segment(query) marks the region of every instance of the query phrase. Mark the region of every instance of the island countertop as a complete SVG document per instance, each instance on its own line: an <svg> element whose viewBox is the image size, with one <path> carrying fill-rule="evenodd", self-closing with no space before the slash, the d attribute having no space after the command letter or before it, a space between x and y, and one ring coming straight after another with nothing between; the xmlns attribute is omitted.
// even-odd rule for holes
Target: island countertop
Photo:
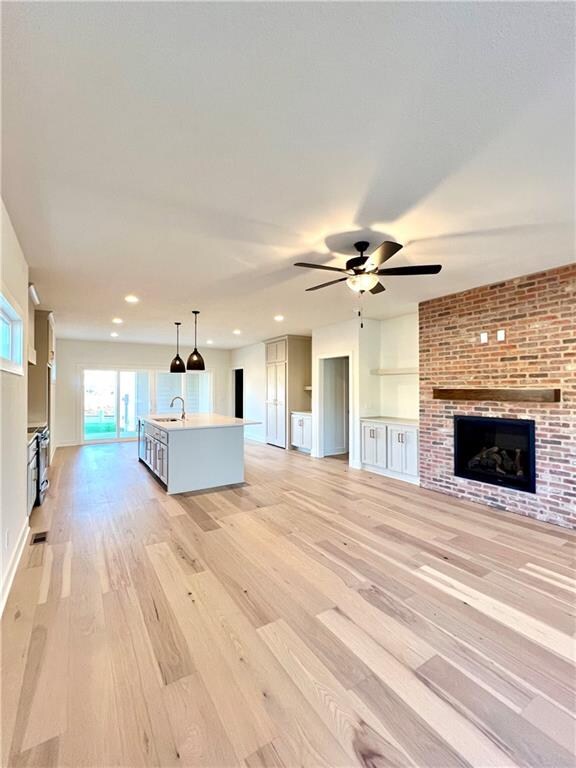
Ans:
<svg viewBox="0 0 576 768"><path fill-rule="evenodd" d="M141 417L141 420L166 431L184 431L188 430L222 428L239 427L258 424L260 422L221 415L216 413L203 413L201 414L187 414L185 420L170 414L152 414L147 416Z"/></svg>

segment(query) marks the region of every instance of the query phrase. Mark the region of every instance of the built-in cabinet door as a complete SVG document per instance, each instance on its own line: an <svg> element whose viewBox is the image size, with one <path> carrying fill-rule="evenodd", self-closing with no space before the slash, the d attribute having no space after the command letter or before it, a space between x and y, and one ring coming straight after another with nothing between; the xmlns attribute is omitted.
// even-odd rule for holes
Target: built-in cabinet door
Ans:
<svg viewBox="0 0 576 768"><path fill-rule="evenodd" d="M418 430L414 428L405 428L404 433L404 473L413 476L418 476Z"/></svg>
<svg viewBox="0 0 576 768"><path fill-rule="evenodd" d="M400 473L404 472L404 448L402 439L404 433L403 428L400 427L388 426L388 460L387 467L391 470Z"/></svg>
<svg viewBox="0 0 576 768"><path fill-rule="evenodd" d="M362 435L361 458L362 463L381 468L386 468L387 460L387 430L386 425L365 423L362 426Z"/></svg>
<svg viewBox="0 0 576 768"><path fill-rule="evenodd" d="M396 472L413 476L418 476L418 431L414 428L403 426L394 427L388 426L388 469Z"/></svg>
<svg viewBox="0 0 576 768"><path fill-rule="evenodd" d="M307 450L311 451L312 445L312 420L311 416L303 416L302 419L302 440L301 447Z"/></svg>
<svg viewBox="0 0 576 768"><path fill-rule="evenodd" d="M284 362L287 358L287 347L286 340L284 339L274 342L270 342L266 344L266 361L268 364L278 362Z"/></svg>
<svg viewBox="0 0 576 768"><path fill-rule="evenodd" d="M158 477L165 483L167 483L168 467L167 455L168 447L160 442L156 442L156 467L155 471Z"/></svg>
<svg viewBox="0 0 576 768"><path fill-rule="evenodd" d="M291 444L295 447L302 447L303 435L302 433L301 418L298 414L291 414Z"/></svg>
<svg viewBox="0 0 576 768"><path fill-rule="evenodd" d="M266 399L267 421L266 431L267 437L267 442L280 447L286 448L286 363L272 363L267 366L267 386Z"/></svg>
<svg viewBox="0 0 576 768"><path fill-rule="evenodd" d="M361 458L362 462L371 465L375 465L376 461L376 442L374 438L375 426L368 424L362 424L362 435Z"/></svg>
<svg viewBox="0 0 576 768"><path fill-rule="evenodd" d="M374 432L375 450L376 458L375 465L381 468L386 468L387 464L387 427L384 425L377 425L373 428Z"/></svg>

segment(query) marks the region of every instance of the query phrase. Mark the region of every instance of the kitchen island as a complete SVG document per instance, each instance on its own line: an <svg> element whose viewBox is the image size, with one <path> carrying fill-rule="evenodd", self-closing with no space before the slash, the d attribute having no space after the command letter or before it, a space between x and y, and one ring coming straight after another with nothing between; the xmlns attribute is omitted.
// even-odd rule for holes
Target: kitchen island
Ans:
<svg viewBox="0 0 576 768"><path fill-rule="evenodd" d="M244 426L259 423L212 413L187 415L184 419L166 415L152 415L139 419L138 457L165 487L169 495L244 483Z"/></svg>

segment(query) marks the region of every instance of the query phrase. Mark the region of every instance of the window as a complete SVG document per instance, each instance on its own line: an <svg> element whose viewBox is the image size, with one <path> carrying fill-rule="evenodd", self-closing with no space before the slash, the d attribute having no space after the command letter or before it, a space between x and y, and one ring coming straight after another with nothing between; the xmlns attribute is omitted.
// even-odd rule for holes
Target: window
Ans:
<svg viewBox="0 0 576 768"><path fill-rule="evenodd" d="M22 316L16 308L15 302L9 300L4 291L0 295L0 368L7 372L23 375L23 349L24 337Z"/></svg>
<svg viewBox="0 0 576 768"><path fill-rule="evenodd" d="M203 413L212 411L213 376L211 371L197 372L190 372L186 374L175 374L158 371L156 375L156 397L152 404L154 413L166 413L170 411L170 403L175 396L184 397L186 413Z"/></svg>

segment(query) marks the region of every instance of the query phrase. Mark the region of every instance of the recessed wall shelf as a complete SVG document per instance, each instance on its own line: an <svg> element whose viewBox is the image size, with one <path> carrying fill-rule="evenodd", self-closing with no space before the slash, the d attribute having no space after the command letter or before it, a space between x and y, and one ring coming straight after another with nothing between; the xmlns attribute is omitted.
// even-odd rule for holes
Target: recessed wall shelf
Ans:
<svg viewBox="0 0 576 768"><path fill-rule="evenodd" d="M433 399L446 400L491 401L502 402L533 402L539 403L561 402L561 389L469 389L465 388L457 389L445 389L433 388Z"/></svg>
<svg viewBox="0 0 576 768"><path fill-rule="evenodd" d="M398 375L403 375L418 374L419 372L418 367L408 367L406 368L383 368L373 369L369 372L373 375L387 376Z"/></svg>

